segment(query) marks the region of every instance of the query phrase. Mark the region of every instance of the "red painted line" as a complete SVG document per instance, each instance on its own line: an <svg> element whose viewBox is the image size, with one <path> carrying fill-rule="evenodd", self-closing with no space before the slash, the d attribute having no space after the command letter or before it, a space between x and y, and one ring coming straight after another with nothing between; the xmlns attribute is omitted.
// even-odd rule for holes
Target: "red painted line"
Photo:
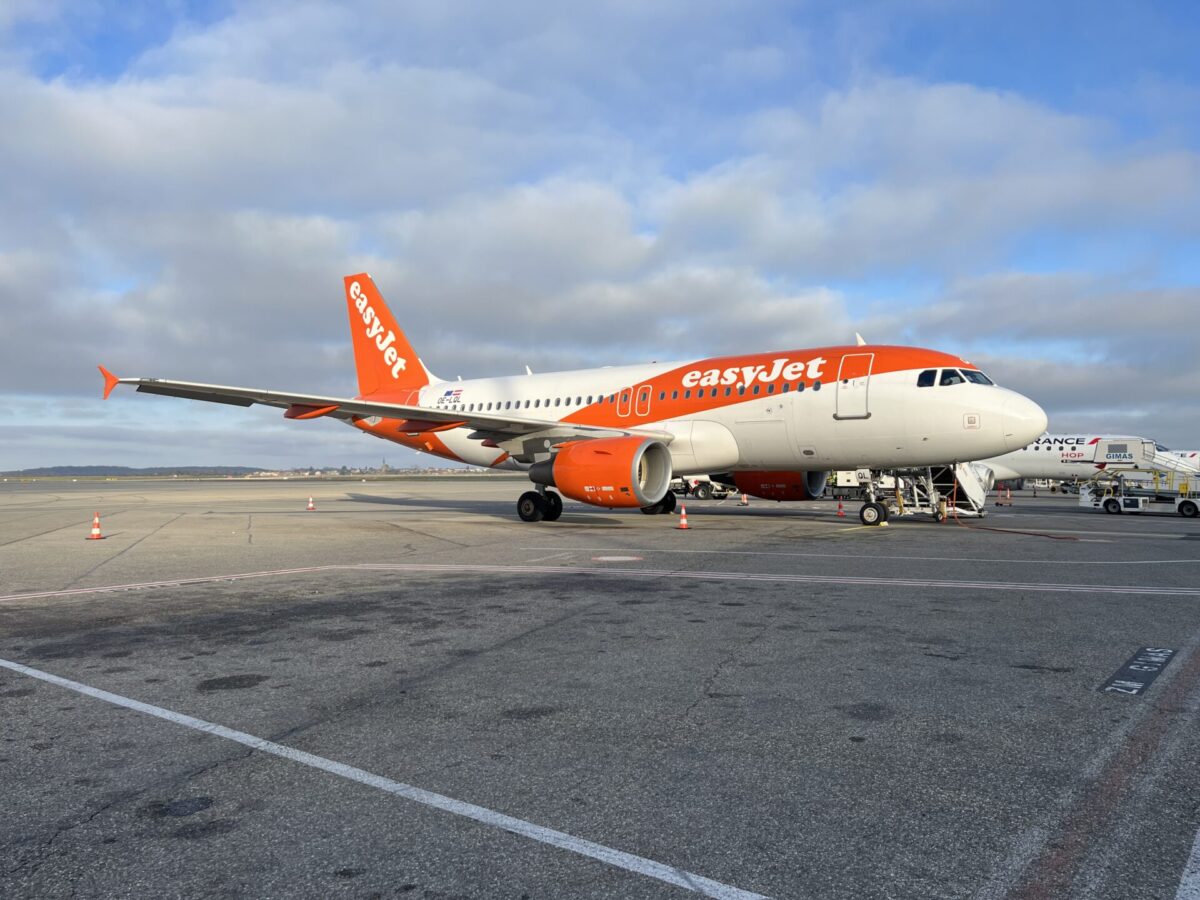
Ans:
<svg viewBox="0 0 1200 900"><path fill-rule="evenodd" d="M1030 864L1014 889L1007 895L1009 900L1050 900L1071 895L1070 887L1078 875L1084 858L1093 845L1095 836L1105 832L1133 784L1135 778L1154 755L1172 726L1181 724L1179 710L1185 708L1187 699L1200 684L1200 652L1193 650L1175 678L1157 699L1149 716L1131 735L1128 741L1109 759L1092 784L1049 840L1040 856Z"/></svg>

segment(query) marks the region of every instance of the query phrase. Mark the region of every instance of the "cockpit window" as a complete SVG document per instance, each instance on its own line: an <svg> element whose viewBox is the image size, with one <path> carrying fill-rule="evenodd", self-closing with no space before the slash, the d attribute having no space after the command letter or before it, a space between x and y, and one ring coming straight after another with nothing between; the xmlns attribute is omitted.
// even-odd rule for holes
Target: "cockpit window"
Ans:
<svg viewBox="0 0 1200 900"><path fill-rule="evenodd" d="M939 385L944 386L965 383L965 380L960 372L955 369L943 369L941 375Z"/></svg>
<svg viewBox="0 0 1200 900"><path fill-rule="evenodd" d="M1157 452L1167 453L1171 452L1168 448L1160 444L1155 444Z"/></svg>
<svg viewBox="0 0 1200 900"><path fill-rule="evenodd" d="M936 380L937 370L933 369L921 371L918 377L917 384L918 387L925 387L934 386Z"/></svg>
<svg viewBox="0 0 1200 900"><path fill-rule="evenodd" d="M988 385L992 385L995 383L983 373L977 370L964 369L960 372L968 381L977 384Z"/></svg>

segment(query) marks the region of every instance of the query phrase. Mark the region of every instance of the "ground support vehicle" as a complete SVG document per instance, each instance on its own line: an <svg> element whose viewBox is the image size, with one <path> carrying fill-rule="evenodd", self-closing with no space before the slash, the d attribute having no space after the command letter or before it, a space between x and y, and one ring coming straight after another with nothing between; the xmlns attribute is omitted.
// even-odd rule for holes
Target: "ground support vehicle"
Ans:
<svg viewBox="0 0 1200 900"><path fill-rule="evenodd" d="M1101 510L1109 514L1132 513L1173 510L1180 515L1189 518L1200 516L1200 495L1193 491L1187 482L1180 484L1172 479L1175 489L1171 490L1160 487L1146 487L1144 482L1129 482L1121 475L1108 479L1094 479L1080 486L1080 507Z"/></svg>

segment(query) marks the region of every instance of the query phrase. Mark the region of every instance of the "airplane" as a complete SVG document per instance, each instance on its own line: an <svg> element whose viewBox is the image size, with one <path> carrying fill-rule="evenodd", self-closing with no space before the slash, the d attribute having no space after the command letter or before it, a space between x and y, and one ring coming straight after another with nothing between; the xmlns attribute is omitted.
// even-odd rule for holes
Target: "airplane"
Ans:
<svg viewBox="0 0 1200 900"><path fill-rule="evenodd" d="M526 471L535 488L518 498L517 513L524 522L553 521L562 515L564 497L599 507L639 509L646 514L672 513L677 500L668 487L672 477L701 473L732 473L741 492L774 499L811 500L821 496L830 470L934 465L993 456L1023 447L1046 429L1046 413L1032 400L995 384L971 363L947 353L912 347L876 345L835 346L637 365L449 381L436 378L417 355L368 274L362 273L343 278L360 393L356 397L337 397L159 379L117 377L102 366L105 400L118 384L135 385L140 392L243 406L261 404L284 409L284 418L304 421L325 417L341 420L365 433L427 453L476 466ZM868 501L859 513L864 524L883 524L888 514L884 505Z"/></svg>
<svg viewBox="0 0 1200 900"><path fill-rule="evenodd" d="M1044 478L1064 480L1085 479L1110 469L1126 472L1174 472L1183 475L1200 475L1200 470L1195 461L1145 438L1124 435L1044 434L1024 448L992 458L981 459L976 463L991 470L996 481L1007 481L1025 478Z"/></svg>

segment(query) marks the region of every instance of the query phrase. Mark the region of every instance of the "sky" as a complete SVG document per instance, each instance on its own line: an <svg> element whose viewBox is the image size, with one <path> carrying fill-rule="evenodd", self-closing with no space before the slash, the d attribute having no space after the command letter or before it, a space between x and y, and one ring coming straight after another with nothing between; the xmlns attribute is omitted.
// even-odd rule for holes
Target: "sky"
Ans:
<svg viewBox="0 0 1200 900"><path fill-rule="evenodd" d="M346 396L357 393L341 277L368 270L428 367L446 379L849 343L857 330L872 342L922 345L961 355L1046 408L1052 430L1138 434L1184 450L1200 445L1200 5L1152 2L645 0L530 2L0 0L0 471L47 465L247 465L273 467L418 463L416 455L328 420L285 422L274 408L235 409L119 390L102 403L99 363L118 373Z"/></svg>

